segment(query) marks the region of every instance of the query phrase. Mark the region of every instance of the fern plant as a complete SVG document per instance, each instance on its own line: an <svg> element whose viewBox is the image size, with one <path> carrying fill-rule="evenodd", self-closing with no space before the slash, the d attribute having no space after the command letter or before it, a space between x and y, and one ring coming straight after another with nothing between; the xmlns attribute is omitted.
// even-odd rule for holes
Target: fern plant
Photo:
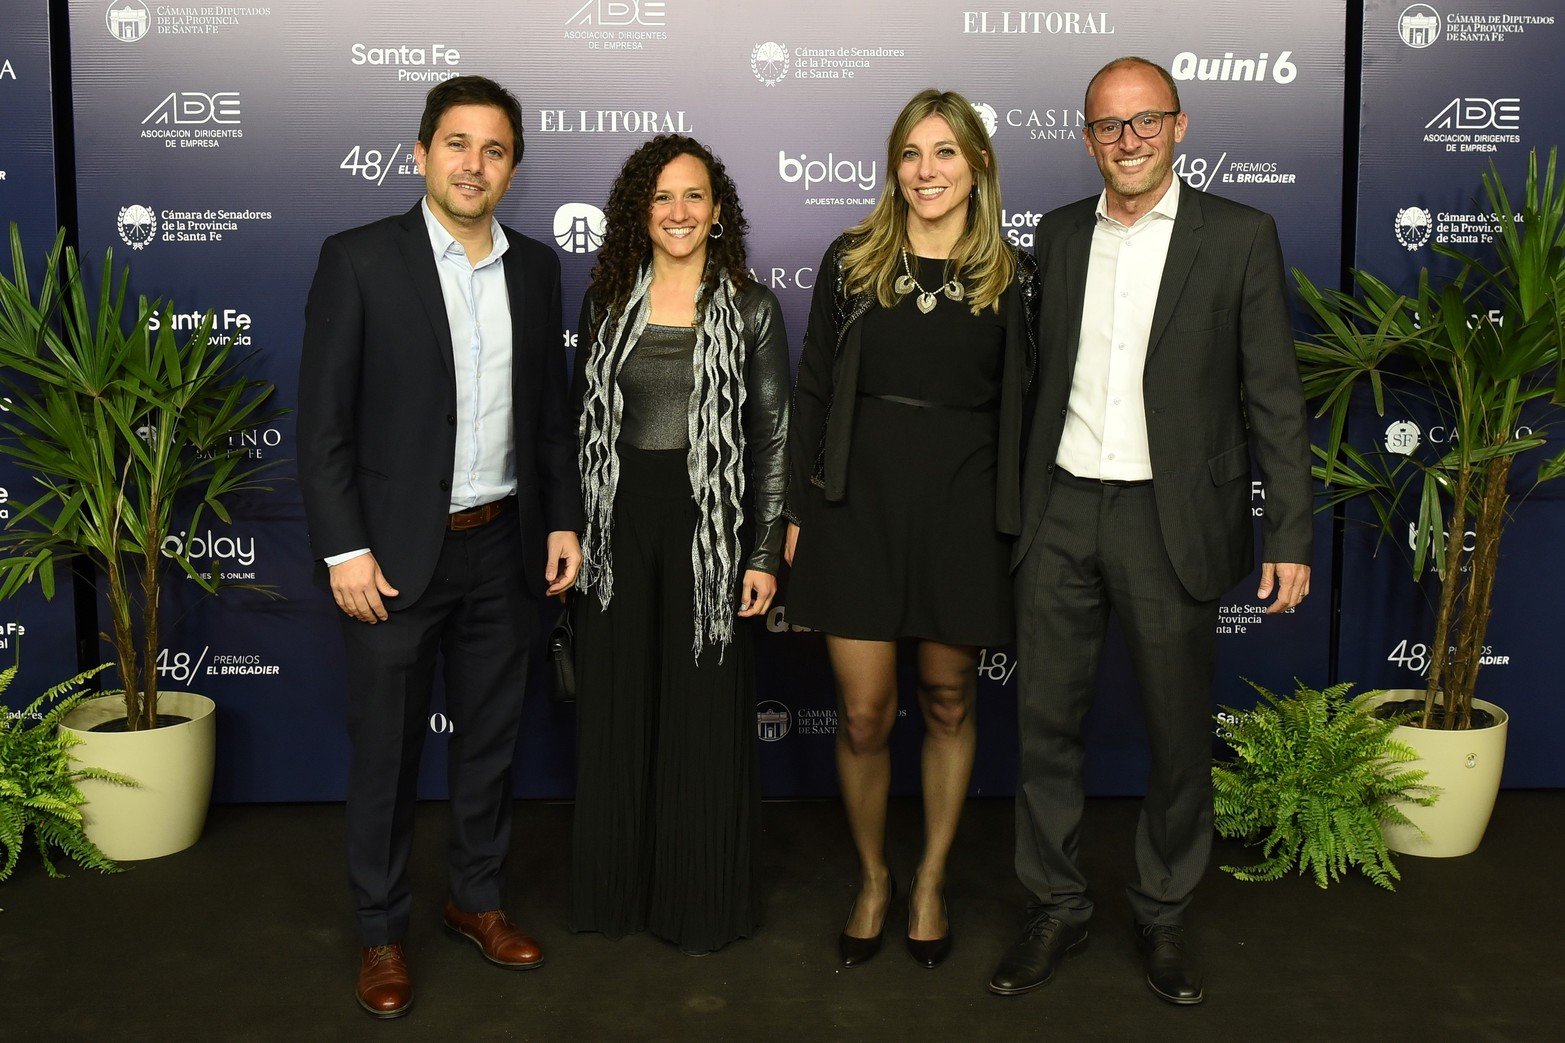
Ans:
<svg viewBox="0 0 1565 1043"><path fill-rule="evenodd" d="M1421 784L1427 772L1403 766L1418 754L1392 737L1393 729L1407 717L1379 718L1370 713L1365 697L1348 699L1348 682L1318 691L1296 681L1298 691L1283 698L1248 680L1262 698L1254 709L1240 712L1225 707L1217 716L1219 736L1234 750L1234 760L1213 766L1214 825L1219 835L1260 844L1262 860L1252 865L1221 867L1242 881L1276 881L1295 866L1323 888L1354 866L1373 882L1392 891L1399 875L1382 835L1383 824L1412 825L1398 806L1399 801L1427 806L1436 802L1438 790Z"/></svg>
<svg viewBox="0 0 1565 1043"><path fill-rule="evenodd" d="M51 848L84 867L111 873L121 869L83 834L82 795L76 784L87 778L132 786L137 784L124 775L72 763L68 750L81 741L58 727L64 716L83 700L97 694L84 684L109 664L102 664L54 687L19 712L0 707L0 883L6 880L17 866L29 829L47 873L57 878L63 875L51 856ZM0 693L7 689L17 673L16 664L0 672Z"/></svg>

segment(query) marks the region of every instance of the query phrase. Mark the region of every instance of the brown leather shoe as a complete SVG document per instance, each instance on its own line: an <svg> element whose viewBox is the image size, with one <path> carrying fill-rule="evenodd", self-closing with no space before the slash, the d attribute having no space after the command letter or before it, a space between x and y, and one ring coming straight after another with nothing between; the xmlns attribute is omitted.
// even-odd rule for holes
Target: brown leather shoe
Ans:
<svg viewBox="0 0 1565 1043"><path fill-rule="evenodd" d="M511 969L530 969L543 964L543 956L537 943L520 929L503 910L494 910L473 914L462 911L449 900L445 905L444 922L449 930L474 942L489 962Z"/></svg>
<svg viewBox="0 0 1565 1043"><path fill-rule="evenodd" d="M413 1000L412 986L402 945L391 944L363 948L355 993L357 1001L364 1010L377 1018L388 1019L405 1015L411 1007Z"/></svg>

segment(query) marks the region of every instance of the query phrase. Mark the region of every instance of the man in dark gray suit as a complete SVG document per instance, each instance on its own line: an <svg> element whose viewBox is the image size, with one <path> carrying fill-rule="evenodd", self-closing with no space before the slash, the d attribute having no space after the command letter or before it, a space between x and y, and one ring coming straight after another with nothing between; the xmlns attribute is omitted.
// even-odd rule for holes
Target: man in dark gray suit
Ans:
<svg viewBox="0 0 1565 1043"><path fill-rule="evenodd" d="M1151 739L1151 774L1135 840L1137 873L1128 893L1150 988L1169 1003L1194 1004L1203 1000L1201 976L1185 945L1183 915L1208 860L1211 843L1211 690L1219 598L1252 570L1251 455L1258 462L1267 489L1260 599L1275 596L1268 613L1292 610L1309 591L1311 493L1306 415L1295 358L1276 226L1268 214L1183 186L1172 172L1173 153L1189 125L1169 72L1140 58L1122 58L1100 69L1087 88L1084 140L1104 179L1104 192L1051 212L1040 221L1036 242L1042 280L1039 395L1024 468L1023 525L1015 548L1021 753L1016 815L1018 876L1035 897L1021 938L1005 955L989 986L994 993L1013 996L1047 984L1062 957L1085 942L1092 907L1077 853L1083 800L1081 723L1092 699L1109 612L1118 616L1126 637Z"/></svg>
<svg viewBox="0 0 1565 1043"><path fill-rule="evenodd" d="M412 1006L413 991L402 945L410 921L413 808L434 672L440 660L454 733L451 739L447 929L472 941L490 962L513 970L538 966L543 954L504 912L504 861L511 838L512 767L539 595L568 590L579 566L582 517L573 428L567 409L558 260L550 248L500 224L493 212L513 180L523 149L521 108L513 95L487 78L463 75L430 90L413 152L427 192L409 211L327 238L308 297L299 389L299 473L312 546L340 613L348 660L349 731L352 742L347 804L348 862L362 948L355 997L375 1017L399 1017Z"/></svg>

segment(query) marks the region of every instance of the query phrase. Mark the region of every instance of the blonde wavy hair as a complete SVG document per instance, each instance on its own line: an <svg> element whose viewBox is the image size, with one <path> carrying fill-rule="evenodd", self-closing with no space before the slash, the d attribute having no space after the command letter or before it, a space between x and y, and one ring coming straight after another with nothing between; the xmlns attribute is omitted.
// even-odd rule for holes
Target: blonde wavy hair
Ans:
<svg viewBox="0 0 1565 1043"><path fill-rule="evenodd" d="M892 287L901 270L900 252L907 244L906 228L909 210L896 175L904 146L914 127L925 118L937 114L951 126L958 147L973 172L975 195L969 199L965 230L950 255L952 277L961 279L967 290L966 299L975 315L987 307L998 309L1000 298L1015 276L1015 263L1012 251L1001 230L1001 196L997 162L989 135L973 105L957 92L928 88L913 97L897 117L887 141L887 171L885 187L871 215L847 231L851 241L843 256L849 293L873 293L882 307L893 307L899 296Z"/></svg>

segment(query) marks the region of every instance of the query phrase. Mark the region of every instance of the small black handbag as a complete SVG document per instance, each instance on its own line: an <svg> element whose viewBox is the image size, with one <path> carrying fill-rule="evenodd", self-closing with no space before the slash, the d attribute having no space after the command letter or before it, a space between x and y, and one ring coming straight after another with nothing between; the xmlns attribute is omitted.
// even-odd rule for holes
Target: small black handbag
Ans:
<svg viewBox="0 0 1565 1043"><path fill-rule="evenodd" d="M576 685L574 635L572 620L572 605L568 602L562 610L550 634L548 642L548 654L553 668L550 697L553 702L573 702L576 697Z"/></svg>

